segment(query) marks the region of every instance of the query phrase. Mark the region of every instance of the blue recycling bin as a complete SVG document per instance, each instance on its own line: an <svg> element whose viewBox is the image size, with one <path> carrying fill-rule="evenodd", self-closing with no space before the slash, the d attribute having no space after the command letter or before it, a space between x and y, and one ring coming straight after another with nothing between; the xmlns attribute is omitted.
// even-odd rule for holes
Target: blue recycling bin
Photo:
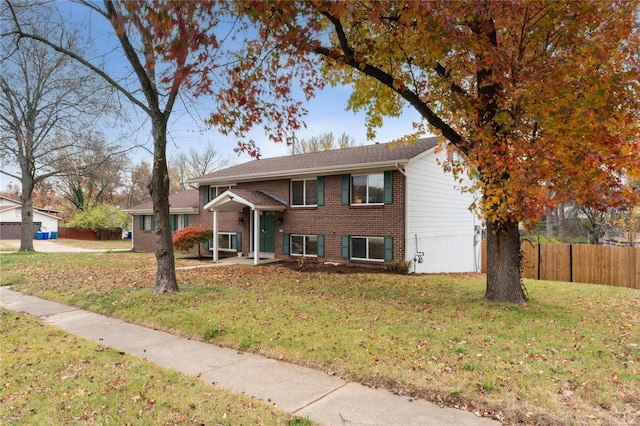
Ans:
<svg viewBox="0 0 640 426"><path fill-rule="evenodd" d="M58 238L58 232L56 231L52 231L51 234L51 239L54 240Z"/></svg>
<svg viewBox="0 0 640 426"><path fill-rule="evenodd" d="M43 232L39 231L37 231L36 234L36 240L42 240L43 238Z"/></svg>
<svg viewBox="0 0 640 426"><path fill-rule="evenodd" d="M48 240L49 238L49 232L43 232L43 237L42 239L44 240Z"/></svg>

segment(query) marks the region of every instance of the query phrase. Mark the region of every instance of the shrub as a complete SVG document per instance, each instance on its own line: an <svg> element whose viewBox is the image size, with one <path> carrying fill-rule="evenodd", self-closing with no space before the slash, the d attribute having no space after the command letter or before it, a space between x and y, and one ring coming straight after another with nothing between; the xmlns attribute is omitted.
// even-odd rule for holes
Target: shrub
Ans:
<svg viewBox="0 0 640 426"><path fill-rule="evenodd" d="M197 245L205 243L213 238L213 229L206 229L199 227L188 227L177 231L173 239L173 244L175 248L179 250L188 251Z"/></svg>
<svg viewBox="0 0 640 426"><path fill-rule="evenodd" d="M408 274L411 265L410 261L400 259L396 259L391 261L384 262L385 271L395 274Z"/></svg>
<svg viewBox="0 0 640 426"><path fill-rule="evenodd" d="M76 211L74 217L67 222L67 226L82 229L89 229L99 234L103 230L115 231L121 229L128 229L130 222L130 215L120 210L117 206L105 203L101 203L93 206L88 206L83 210Z"/></svg>

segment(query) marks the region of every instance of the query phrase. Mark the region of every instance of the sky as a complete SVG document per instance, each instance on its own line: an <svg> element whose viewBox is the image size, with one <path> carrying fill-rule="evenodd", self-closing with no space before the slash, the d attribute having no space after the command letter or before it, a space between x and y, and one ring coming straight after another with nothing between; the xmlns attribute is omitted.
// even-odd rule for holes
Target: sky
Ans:
<svg viewBox="0 0 640 426"><path fill-rule="evenodd" d="M419 114L412 108L406 107L401 117L386 119L382 128L378 129L376 139L372 141L366 139L365 114L346 111L347 100L351 92L349 87L340 86L326 88L303 106L310 112L305 119L306 127L295 132L295 138L300 140L332 131L336 138L345 133L359 144L384 143L402 137L413 130L412 123L419 120ZM253 160L247 153L236 154L232 149L237 146L237 138L220 134L215 129L207 128L203 121L212 111L205 98L196 101L199 105L186 107L184 102L177 102L171 117L168 134L167 155L169 159L178 152L204 149L208 143L212 144L221 157L229 159L229 165ZM65 0L59 0L54 3L67 22L72 22L81 28L80 32L91 40L86 55L93 58L94 63L103 61L110 75L118 75L126 72L126 63L118 49L112 48L116 43L112 28L104 19L84 6ZM124 117L109 120L97 130L102 132L107 140L126 147L140 145L144 147L129 151L132 164L152 161L152 141L148 117L127 101L121 100ZM260 149L262 158L290 155L291 150L285 143L274 143L267 138L260 126L249 133L247 139L253 139ZM0 174L0 189L16 180Z"/></svg>

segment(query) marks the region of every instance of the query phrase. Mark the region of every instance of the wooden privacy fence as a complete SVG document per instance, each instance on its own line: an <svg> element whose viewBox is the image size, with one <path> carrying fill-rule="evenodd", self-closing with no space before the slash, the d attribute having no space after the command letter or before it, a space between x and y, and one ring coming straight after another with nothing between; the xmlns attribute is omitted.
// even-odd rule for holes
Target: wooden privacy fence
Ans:
<svg viewBox="0 0 640 426"><path fill-rule="evenodd" d="M521 246L524 255L522 277L531 279L599 284L640 289L640 248L575 244L547 243L535 243L527 241L521 241ZM482 241L482 272L486 272L486 241Z"/></svg>

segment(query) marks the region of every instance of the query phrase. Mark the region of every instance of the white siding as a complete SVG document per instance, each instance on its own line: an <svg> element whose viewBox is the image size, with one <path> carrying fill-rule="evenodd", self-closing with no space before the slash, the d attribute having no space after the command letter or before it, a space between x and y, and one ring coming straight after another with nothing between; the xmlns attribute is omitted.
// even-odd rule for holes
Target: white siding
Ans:
<svg viewBox="0 0 640 426"><path fill-rule="evenodd" d="M58 227L59 219L49 215L47 215L37 211L33 211L33 220L36 222L41 222L41 228L47 232L51 233L52 232L58 232Z"/></svg>
<svg viewBox="0 0 640 426"><path fill-rule="evenodd" d="M426 153L413 159L406 167L406 207L407 211L406 224L405 259L413 261L411 270L418 273L463 272L479 271L479 258L480 252L479 235L475 232L480 223L475 214L469 210L473 198L471 194L461 193L460 186L451 173L445 173L441 165L437 164L435 151L431 150ZM414 261L417 252L424 252L423 262L419 263ZM438 156L445 155L439 152Z"/></svg>
<svg viewBox="0 0 640 426"><path fill-rule="evenodd" d="M46 228L47 232L58 232L58 225L59 219L51 215L44 214L34 209L33 214L33 222L41 222L41 227ZM21 223L22 219L21 214L21 208L14 208L12 209L7 209L0 212L0 222L8 222Z"/></svg>

